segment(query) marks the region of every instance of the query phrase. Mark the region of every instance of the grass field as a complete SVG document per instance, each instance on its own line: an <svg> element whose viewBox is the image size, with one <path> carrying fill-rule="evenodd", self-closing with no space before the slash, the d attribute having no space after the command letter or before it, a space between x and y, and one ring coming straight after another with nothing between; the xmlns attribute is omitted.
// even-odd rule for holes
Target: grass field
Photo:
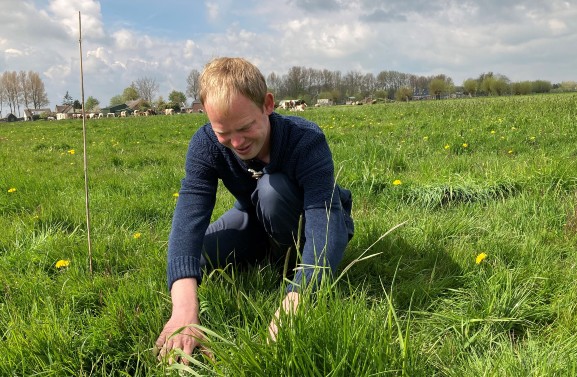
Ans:
<svg viewBox="0 0 577 377"><path fill-rule="evenodd" d="M158 363L150 349L171 312L165 273L167 240L189 138L207 119L201 114L87 121L93 274L89 272L82 157L82 123L77 121L0 124L0 376L143 376L171 374L250 376L577 376L577 94L556 95L415 102L368 106L315 108L299 114L316 122L324 129L334 156L339 183L353 191L356 234L347 249L339 280L332 287L327 284L314 295L305 294L302 309L280 333L278 343L266 344L267 326L283 295L282 279L268 266L240 273L230 268L210 274L200 288L202 325L206 327L215 361L196 355L183 371ZM228 210L234 199L220 189L214 218Z"/></svg>

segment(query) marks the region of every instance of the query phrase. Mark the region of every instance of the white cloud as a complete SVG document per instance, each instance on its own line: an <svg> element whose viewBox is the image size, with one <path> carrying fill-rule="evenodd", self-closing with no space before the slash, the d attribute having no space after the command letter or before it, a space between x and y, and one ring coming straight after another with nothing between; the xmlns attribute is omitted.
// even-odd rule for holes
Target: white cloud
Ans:
<svg viewBox="0 0 577 377"><path fill-rule="evenodd" d="M100 3L94 0L52 0L48 8L55 19L65 27L70 36L78 37L79 33L79 11L80 13L80 19L83 33L83 37L98 39L104 37L105 34L101 18Z"/></svg>
<svg viewBox="0 0 577 377"><path fill-rule="evenodd" d="M19 57L24 55L24 52L20 50L12 48L9 48L4 51L5 55L5 57L9 58L14 57Z"/></svg>

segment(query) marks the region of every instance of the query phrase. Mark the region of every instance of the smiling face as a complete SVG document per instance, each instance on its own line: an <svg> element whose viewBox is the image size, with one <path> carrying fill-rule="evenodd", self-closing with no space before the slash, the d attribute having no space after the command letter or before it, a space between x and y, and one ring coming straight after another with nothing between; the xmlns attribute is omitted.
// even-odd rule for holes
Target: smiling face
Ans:
<svg viewBox="0 0 577 377"><path fill-rule="evenodd" d="M226 110L212 103L209 97L204 105L206 113L209 119L213 130L219 142L234 152L241 160L248 160L257 158L266 163L270 162L270 128L269 115L274 111L274 98L271 93L267 93L265 99L263 107L259 108L256 104L241 94L231 94L230 105Z"/></svg>

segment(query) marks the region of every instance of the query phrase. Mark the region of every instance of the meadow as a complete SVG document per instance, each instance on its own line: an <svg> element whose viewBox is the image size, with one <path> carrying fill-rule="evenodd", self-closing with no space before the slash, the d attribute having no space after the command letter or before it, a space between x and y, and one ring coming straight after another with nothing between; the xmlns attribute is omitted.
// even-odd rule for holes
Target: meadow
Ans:
<svg viewBox="0 0 577 377"><path fill-rule="evenodd" d="M201 319L214 360L195 353L188 365L158 363L151 350L171 310L165 275L167 239L184 165L184 156L191 134L208 119L201 114L87 121L87 144L91 218L92 268L90 272L85 214L82 127L81 120L0 124L0 376L139 376L166 375L255 376L577 376L577 94L487 98L311 108L299 115L317 122L325 132L333 153L339 184L353 191L356 234L348 246L337 278L313 293L304 292L300 310L280 332L277 343L267 343L267 327L283 296L283 280L274 268L264 265L244 272L229 268L208 274L200 287ZM222 188L213 217L219 216L233 204L233 198Z"/></svg>

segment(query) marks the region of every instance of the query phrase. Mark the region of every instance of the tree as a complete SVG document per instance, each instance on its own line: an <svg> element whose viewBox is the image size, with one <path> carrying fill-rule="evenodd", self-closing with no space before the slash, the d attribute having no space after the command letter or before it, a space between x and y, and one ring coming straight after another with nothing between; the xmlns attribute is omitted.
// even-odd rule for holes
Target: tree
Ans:
<svg viewBox="0 0 577 377"><path fill-rule="evenodd" d="M28 75L28 82L31 97L31 101L34 109L40 108L49 104L47 93L46 93L44 84L38 73L29 70Z"/></svg>
<svg viewBox="0 0 577 377"><path fill-rule="evenodd" d="M134 85L137 91L139 96L147 102L151 103L159 87L158 82L157 84L156 79L148 77L144 77L137 79Z"/></svg>
<svg viewBox="0 0 577 377"><path fill-rule="evenodd" d="M124 99L122 95L114 95L110 100L109 105L110 107L119 105L125 103Z"/></svg>
<svg viewBox="0 0 577 377"><path fill-rule="evenodd" d="M89 96L86 101L85 104L85 106L86 110L90 111L92 110L99 105L99 100L91 96Z"/></svg>
<svg viewBox="0 0 577 377"><path fill-rule="evenodd" d="M434 93L435 99L439 99L441 98L441 94L446 91L446 84L444 80L440 78L435 78L430 82L429 87L430 93Z"/></svg>
<svg viewBox="0 0 577 377"><path fill-rule="evenodd" d="M1 77L2 85L4 89L4 97L8 104L12 114L16 113L17 108L19 111L19 90L18 77L16 71L10 72L4 72Z"/></svg>
<svg viewBox="0 0 577 377"><path fill-rule="evenodd" d="M192 69L187 78L187 86L186 93L189 97L194 99L192 100L197 100L197 98L199 94L199 81L200 73L197 69Z"/></svg>
<svg viewBox="0 0 577 377"><path fill-rule="evenodd" d="M173 90L169 95L168 98L170 102L174 104L178 104L180 108L181 104L182 104L186 102L186 95L182 92Z"/></svg>
<svg viewBox="0 0 577 377"><path fill-rule="evenodd" d="M407 102L412 99L413 93L411 88L405 87L400 87L395 93L395 99L399 101L405 101Z"/></svg>
<svg viewBox="0 0 577 377"><path fill-rule="evenodd" d="M163 97L161 96L160 95L154 105L157 111L164 111L168 106L169 105L165 102Z"/></svg>
<svg viewBox="0 0 577 377"><path fill-rule="evenodd" d="M463 84L464 90L470 97L475 95L477 91L477 81L474 79L470 78L466 80L465 80Z"/></svg>
<svg viewBox="0 0 577 377"><path fill-rule="evenodd" d="M133 101L139 98L139 94L137 89L134 83L132 83L130 87L125 88L122 95L122 99L123 99L122 103L125 103L129 101Z"/></svg>
<svg viewBox="0 0 577 377"><path fill-rule="evenodd" d="M28 83L28 74L24 71L20 71L17 75L18 84L19 88L19 97L24 107L28 109L31 102L30 86Z"/></svg>
<svg viewBox="0 0 577 377"><path fill-rule="evenodd" d="M63 99L62 105L73 105L74 103L74 101L72 97L69 93L68 91L67 91Z"/></svg>

